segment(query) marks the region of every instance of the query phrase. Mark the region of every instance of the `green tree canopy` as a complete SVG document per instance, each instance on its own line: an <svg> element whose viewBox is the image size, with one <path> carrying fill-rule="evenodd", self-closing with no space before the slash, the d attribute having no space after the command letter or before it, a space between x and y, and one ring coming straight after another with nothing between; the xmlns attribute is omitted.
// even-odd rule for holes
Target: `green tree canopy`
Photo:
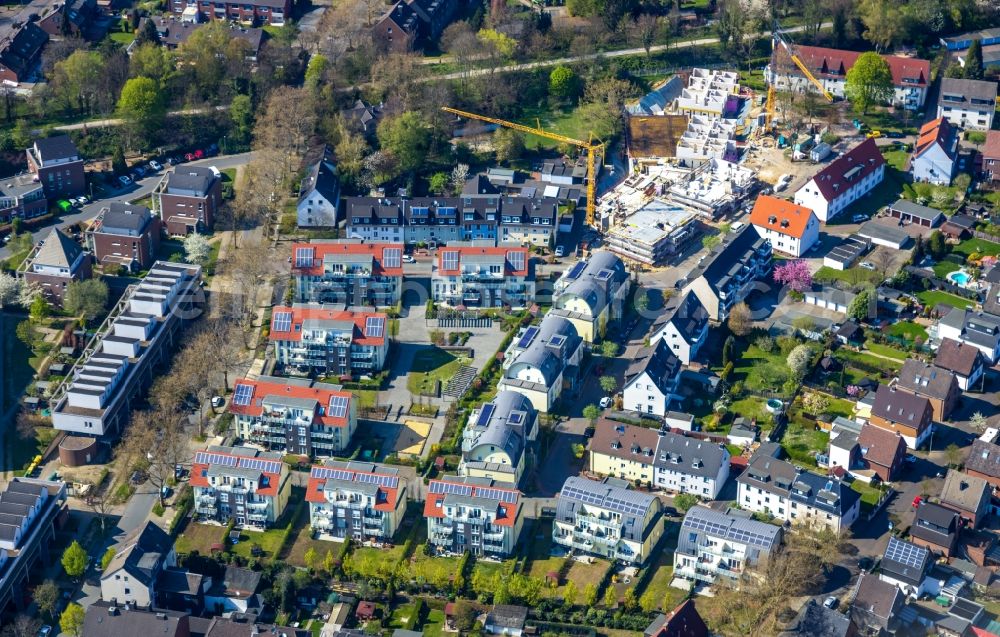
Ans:
<svg viewBox="0 0 1000 637"><path fill-rule="evenodd" d="M77 540L73 540L70 546L64 552L61 559L61 563L67 575L74 578L82 576L86 568L87 562L87 553Z"/></svg>
<svg viewBox="0 0 1000 637"><path fill-rule="evenodd" d="M62 632L72 635L74 637L80 637L82 634L85 615L85 612L82 606L76 603L70 603L63 612L59 621Z"/></svg>
<svg viewBox="0 0 1000 637"><path fill-rule="evenodd" d="M400 169L404 172L413 171L425 165L431 142L431 131L421 115L413 111L407 111L394 118L386 118L378 125L377 136L382 149L390 153L396 160Z"/></svg>
<svg viewBox="0 0 1000 637"><path fill-rule="evenodd" d="M69 108L76 107L81 112L87 113L91 111L100 86L105 63L104 58L97 52L84 49L80 49L75 51L66 58L56 63L50 74L52 91L57 100L61 101Z"/></svg>
<svg viewBox="0 0 1000 637"><path fill-rule="evenodd" d="M963 77L969 79L982 80L984 77L984 67L982 51L981 40L975 39L970 46L966 54Z"/></svg>
<svg viewBox="0 0 1000 637"><path fill-rule="evenodd" d="M63 307L65 311L72 315L78 316L82 315L87 322L91 321L103 313L107 304L109 293L107 284L102 279L87 279L89 280L71 282L67 287L63 300Z"/></svg>
<svg viewBox="0 0 1000 637"><path fill-rule="evenodd" d="M129 73L131 77L147 77L156 81L160 86L164 86L167 79L176 73L176 57L172 51L153 42L148 42L135 47L129 58Z"/></svg>
<svg viewBox="0 0 1000 637"><path fill-rule="evenodd" d="M554 97L561 99L571 99L575 98L579 90L579 80L576 74L570 67L563 65L559 65L552 70L549 77L549 93Z"/></svg>
<svg viewBox="0 0 1000 637"><path fill-rule="evenodd" d="M162 94L156 81L147 77L138 77L127 80L119 98L117 111L119 116L126 121L134 135L138 136L140 145L144 146L148 145L150 139L163 127L166 111Z"/></svg>
<svg viewBox="0 0 1000 637"><path fill-rule="evenodd" d="M865 289L858 293L849 306L847 313L849 317L859 321L864 321L871 317L870 308L874 299L873 292L869 289Z"/></svg>
<svg viewBox="0 0 1000 637"><path fill-rule="evenodd" d="M521 132L501 127L496 130L493 134L492 142L496 156L497 162L507 162L519 159L523 154L525 150L525 145L524 136Z"/></svg>
<svg viewBox="0 0 1000 637"><path fill-rule="evenodd" d="M868 110L875 105L891 101L894 90L893 80L891 70L887 62L877 53L869 51L861 54L847 74L845 84L845 93L852 104L855 111L867 114Z"/></svg>

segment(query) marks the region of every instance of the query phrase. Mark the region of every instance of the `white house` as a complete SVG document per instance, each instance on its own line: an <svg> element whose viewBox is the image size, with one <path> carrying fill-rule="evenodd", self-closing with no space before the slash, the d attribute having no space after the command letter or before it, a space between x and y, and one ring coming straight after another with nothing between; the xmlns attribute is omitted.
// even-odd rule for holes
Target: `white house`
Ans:
<svg viewBox="0 0 1000 637"><path fill-rule="evenodd" d="M583 342L573 324L564 318L550 314L545 317L540 325L528 327L513 340L504 357L504 372L497 389L514 391L527 397L537 411L548 412L559 398L565 386L573 386L575 380L567 372L578 367L583 354Z"/></svg>
<svg viewBox="0 0 1000 637"><path fill-rule="evenodd" d="M820 221L826 222L839 214L851 204L866 195L882 182L885 172L885 161L877 147L875 140L870 138L835 160L815 175L796 192L794 198L795 203L813 210Z"/></svg>
<svg viewBox="0 0 1000 637"><path fill-rule="evenodd" d="M949 186L955 171L958 156L958 131L945 119L940 117L925 124L921 127L911 160L911 171L914 181Z"/></svg>
<svg viewBox="0 0 1000 637"><path fill-rule="evenodd" d="M332 153L330 149L324 145L313 160L306 163L297 201L297 224L299 228L334 227L337 223L337 213L340 200L340 188Z"/></svg>
<svg viewBox="0 0 1000 637"><path fill-rule="evenodd" d="M651 328L650 343L654 345L661 340L665 342L672 353L686 365L696 358L698 352L707 339L709 327L709 315L695 294L689 292L671 297Z"/></svg>
<svg viewBox="0 0 1000 637"><path fill-rule="evenodd" d="M681 362L671 351L663 340L658 340L654 345L640 349L634 356L632 362L625 374L623 392L623 409L633 410L640 413L664 417L669 410L671 402L680 401L681 397L676 393L680 376Z"/></svg>
<svg viewBox="0 0 1000 637"><path fill-rule="evenodd" d="M942 78L937 108L937 117L947 119L952 125L969 130L981 130L986 131L991 130L995 112L997 92L997 83L993 81L953 78Z"/></svg>
<svg viewBox="0 0 1000 637"><path fill-rule="evenodd" d="M757 199L750 216L750 223L755 226L760 236L769 240L774 251L794 257L801 257L813 247L819 238L819 221L815 213L810 209L787 200L762 194Z"/></svg>
<svg viewBox="0 0 1000 637"><path fill-rule="evenodd" d="M989 313L960 308L956 308L940 319L938 326L938 338L943 339L949 339L972 346L979 350L991 365L995 364L1000 358L1000 317Z"/></svg>

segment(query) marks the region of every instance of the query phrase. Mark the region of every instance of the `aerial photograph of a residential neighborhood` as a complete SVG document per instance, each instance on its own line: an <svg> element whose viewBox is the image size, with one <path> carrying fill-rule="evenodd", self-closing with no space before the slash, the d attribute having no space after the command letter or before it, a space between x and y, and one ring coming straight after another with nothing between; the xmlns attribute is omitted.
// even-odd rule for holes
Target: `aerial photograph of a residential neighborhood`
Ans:
<svg viewBox="0 0 1000 637"><path fill-rule="evenodd" d="M0 0L0 637L910 637L1000 637L1000 0Z"/></svg>

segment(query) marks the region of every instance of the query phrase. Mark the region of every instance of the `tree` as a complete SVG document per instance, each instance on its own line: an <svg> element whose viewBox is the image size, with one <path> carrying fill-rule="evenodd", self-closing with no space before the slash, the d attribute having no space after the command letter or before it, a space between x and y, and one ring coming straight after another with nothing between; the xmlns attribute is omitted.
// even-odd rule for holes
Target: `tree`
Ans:
<svg viewBox="0 0 1000 637"><path fill-rule="evenodd" d="M584 605L588 608L592 608L597 604L598 590L594 583L588 583L585 587L583 593L583 599Z"/></svg>
<svg viewBox="0 0 1000 637"><path fill-rule="evenodd" d="M76 109L82 113L91 113L99 90L99 78L104 68L105 62L102 56L97 52L79 48L63 60L54 65L51 74L53 96L68 109Z"/></svg>
<svg viewBox="0 0 1000 637"><path fill-rule="evenodd" d="M25 320L18 323L15 329L15 334L20 341L26 346L33 349L35 343L38 338L38 332L33 322L29 320Z"/></svg>
<svg viewBox="0 0 1000 637"><path fill-rule="evenodd" d="M953 468L959 468L964 460L963 450L954 443L951 443L945 448L944 453L949 466Z"/></svg>
<svg viewBox="0 0 1000 637"><path fill-rule="evenodd" d="M857 294L848 307L848 317L860 321L865 321L875 315L871 310L874 299L874 293L869 289L864 289Z"/></svg>
<svg viewBox="0 0 1000 637"><path fill-rule="evenodd" d="M727 320L727 324L732 333L738 336L745 336L750 333L753 327L753 321L749 306L744 302L740 302L733 307Z"/></svg>
<svg viewBox="0 0 1000 637"><path fill-rule="evenodd" d="M43 296L38 295L33 298L29 307L29 318L35 323L39 323L47 317L49 316L50 312L49 304Z"/></svg>
<svg viewBox="0 0 1000 637"><path fill-rule="evenodd" d="M312 90L317 90L319 86L324 74L329 66L329 60L324 56L320 54L316 54L311 56L307 66L304 78L305 85Z"/></svg>
<svg viewBox="0 0 1000 637"><path fill-rule="evenodd" d="M0 631L0 637L37 637L42 625L41 621L27 615L19 614L12 621L3 626L2 631Z"/></svg>
<svg viewBox="0 0 1000 637"><path fill-rule="evenodd" d="M150 43L158 46L160 43L160 38L154 19L147 19L137 34L136 41L139 45Z"/></svg>
<svg viewBox="0 0 1000 637"><path fill-rule="evenodd" d="M449 189L449 174L444 172L437 172L432 175L429 180L429 189L433 194L442 195Z"/></svg>
<svg viewBox="0 0 1000 637"><path fill-rule="evenodd" d="M146 77L131 78L125 83L118 101L117 110L118 116L126 121L131 133L138 138L132 142L143 147L148 146L153 138L163 127L166 111L164 100L156 81Z"/></svg>
<svg viewBox="0 0 1000 637"><path fill-rule="evenodd" d="M630 587L631 588L626 589L623 599L623 606L627 612L634 612L638 607L638 601L635 593L635 589Z"/></svg>
<svg viewBox="0 0 1000 637"><path fill-rule="evenodd" d="M460 600L455 603L454 613L453 617L456 629L462 633L468 633L475 627L478 612L471 602L464 600Z"/></svg>
<svg viewBox="0 0 1000 637"><path fill-rule="evenodd" d="M681 493L673 498L673 506L680 513L685 514L693 507L699 503L698 497L689 493Z"/></svg>
<svg viewBox="0 0 1000 637"><path fill-rule="evenodd" d="M806 395L803 399L803 408L809 413L814 416L818 416L826 412L830 405L830 400L823 394L813 392Z"/></svg>
<svg viewBox="0 0 1000 637"><path fill-rule="evenodd" d="M804 292L810 289L812 284L812 275L806 262L800 259L786 261L774 267L773 274L773 278L776 283L786 285L796 292Z"/></svg>
<svg viewBox="0 0 1000 637"><path fill-rule="evenodd" d="M811 363L812 353L810 349L807 345L802 344L795 347L789 354L786 361L789 368L796 379L800 380L805 377Z"/></svg>
<svg viewBox="0 0 1000 637"><path fill-rule="evenodd" d="M51 580L46 580L36 588L33 594L33 597L40 611L44 614L51 620L56 609L60 594L58 586Z"/></svg>
<svg viewBox="0 0 1000 637"><path fill-rule="evenodd" d="M631 82L613 77L601 79L588 83L584 92L584 106L580 112L580 116L588 125L595 137L603 139L610 137L621 129L623 122L624 104L636 93L636 87Z"/></svg>
<svg viewBox="0 0 1000 637"><path fill-rule="evenodd" d="M89 279L82 281L72 281L67 287L63 302L63 307L65 311L74 316L82 316L87 323L104 313L109 296L109 290L107 284L102 279Z"/></svg>
<svg viewBox="0 0 1000 637"><path fill-rule="evenodd" d="M549 79L549 94L552 96L561 100L571 100L575 98L579 91L579 79L575 72L569 67L564 65L558 65L550 72Z"/></svg>
<svg viewBox="0 0 1000 637"><path fill-rule="evenodd" d="M101 567L102 571L106 570L111 561L115 558L116 552L113 547L109 547L105 553L102 557L101 562Z"/></svg>
<svg viewBox="0 0 1000 637"><path fill-rule="evenodd" d="M592 427L600 416L600 409L594 404L588 404L583 410L583 415L589 422Z"/></svg>
<svg viewBox="0 0 1000 637"><path fill-rule="evenodd" d="M245 95L241 94L234 97L230 103L229 114L233 125L230 130L230 136L240 143L244 144L249 143L253 131L254 117L254 111L252 101L249 95Z"/></svg>
<svg viewBox="0 0 1000 637"><path fill-rule="evenodd" d="M983 414L982 412L978 411L971 416L970 420L970 424L975 431L981 432L986 429L988 420Z"/></svg>
<svg viewBox="0 0 1000 637"><path fill-rule="evenodd" d="M734 336L730 335L725 340L722 350L722 362L723 366L728 365L732 360L735 348L735 340Z"/></svg>
<svg viewBox="0 0 1000 637"><path fill-rule="evenodd" d="M453 168L451 174L451 183L455 192L461 192L469 176L470 166L464 163L458 163Z"/></svg>
<svg viewBox="0 0 1000 637"><path fill-rule="evenodd" d="M380 122L377 129L377 136L382 150L391 154L397 162L400 170L406 172L414 171L426 164L427 155L431 144L431 132L424 118L415 111L407 111L395 117L387 117Z"/></svg>
<svg viewBox="0 0 1000 637"><path fill-rule="evenodd" d="M183 240L183 244L187 262L192 264L203 265L207 262L211 252L211 246L206 236L196 232L189 235Z"/></svg>
<svg viewBox="0 0 1000 637"><path fill-rule="evenodd" d="M610 585L606 587L605 592L603 596L603 604L606 608L610 609L614 607L618 602L618 597L614 586Z"/></svg>
<svg viewBox="0 0 1000 637"><path fill-rule="evenodd" d="M477 37L485 49L492 51L502 59L507 60L512 59L517 47L517 41L504 33L491 29L482 29L477 33Z"/></svg>
<svg viewBox="0 0 1000 637"><path fill-rule="evenodd" d="M59 622L62 632L67 633L75 637L81 637L83 629L85 614L83 607L76 603L70 603L63 612Z"/></svg>
<svg viewBox="0 0 1000 637"><path fill-rule="evenodd" d="M493 133L492 139L492 143L496 156L498 162L505 163L519 159L523 155L525 148L524 135L518 131L501 127Z"/></svg>
<svg viewBox="0 0 1000 637"><path fill-rule="evenodd" d="M876 47L876 51L881 51L889 49L902 33L903 27L903 17L898 4L887 2L883 0L862 0L858 8L861 20L865 28L863 36Z"/></svg>
<svg viewBox="0 0 1000 637"><path fill-rule="evenodd" d="M647 55L649 55L652 47L661 31L661 25L659 17L651 13L642 13L635 20L636 31L640 42Z"/></svg>
<svg viewBox="0 0 1000 637"><path fill-rule="evenodd" d="M845 86L845 93L856 112L866 114L873 105L891 102L894 92L894 86L891 69L885 59L877 53L869 51L861 54L846 75Z"/></svg>
<svg viewBox="0 0 1000 637"><path fill-rule="evenodd" d="M303 557L306 568L311 571L315 566L317 557L317 553L314 547L310 547L305 553Z"/></svg>
<svg viewBox="0 0 1000 637"><path fill-rule="evenodd" d="M610 340L606 340L601 343L600 351L603 358L613 358L617 356L619 352L619 345L615 342Z"/></svg>
<svg viewBox="0 0 1000 637"><path fill-rule="evenodd" d="M165 87L168 80L177 74L177 60L172 51L155 43L146 43L134 48L129 60L129 74L133 77L147 77L156 81L160 87Z"/></svg>
<svg viewBox="0 0 1000 637"><path fill-rule="evenodd" d="M609 394L613 393L617 388L617 382L614 376L610 375L605 375L600 378L599 382L602 390Z"/></svg>
<svg viewBox="0 0 1000 637"><path fill-rule="evenodd" d="M982 52L981 40L975 39L970 46L966 55L963 77L969 79L982 80L984 77L984 66Z"/></svg>
<svg viewBox="0 0 1000 637"><path fill-rule="evenodd" d="M563 597L564 606L567 608L571 608L575 605L577 594L576 584L571 579L564 588Z"/></svg>
<svg viewBox="0 0 1000 637"><path fill-rule="evenodd" d="M927 251L934 260L939 261L948 255L948 246L946 243L944 235L938 230L934 230L930 235L927 246Z"/></svg>
<svg viewBox="0 0 1000 637"><path fill-rule="evenodd" d="M639 606L644 613L649 614L656 610L659 602L656 598L653 590L647 590L639 599Z"/></svg>
<svg viewBox="0 0 1000 637"><path fill-rule="evenodd" d="M87 553L76 539L71 544L64 552L61 559L61 563L65 571L70 577L75 578L82 576L85 571L87 563Z"/></svg>
<svg viewBox="0 0 1000 637"><path fill-rule="evenodd" d="M721 0L718 5L716 28L720 44L728 57L735 61L750 60L753 49L764 25L765 17L760 9L758 4L747 0Z"/></svg>

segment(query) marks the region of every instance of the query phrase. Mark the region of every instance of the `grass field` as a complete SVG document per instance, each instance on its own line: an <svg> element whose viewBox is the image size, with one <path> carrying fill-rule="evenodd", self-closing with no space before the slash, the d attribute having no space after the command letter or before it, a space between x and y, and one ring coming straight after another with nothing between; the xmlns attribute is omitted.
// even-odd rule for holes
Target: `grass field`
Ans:
<svg viewBox="0 0 1000 637"><path fill-rule="evenodd" d="M892 324L887 331L889 335L910 340L914 340L920 338L926 341L928 336L926 329L923 326L911 321L903 321Z"/></svg>
<svg viewBox="0 0 1000 637"><path fill-rule="evenodd" d="M407 382L409 391L414 394L433 393L435 382L439 381L443 385L456 374L464 360L440 348L432 346L421 350L416 353Z"/></svg>
<svg viewBox="0 0 1000 637"><path fill-rule="evenodd" d="M860 352L856 352L844 349L840 349L835 353L835 357L843 361L849 362L854 361L864 364L870 365L888 372L896 372L901 368L902 362L898 360L882 358Z"/></svg>
<svg viewBox="0 0 1000 637"><path fill-rule="evenodd" d="M731 382L742 380L747 388L759 390L779 391L790 373L785 359L777 348L770 353L765 352L752 344L735 363Z"/></svg>
<svg viewBox="0 0 1000 637"><path fill-rule="evenodd" d="M976 253L983 255L997 256L1000 255L1000 243L997 243L976 238L967 239L952 247L952 253L960 254L967 257L971 254Z"/></svg>
<svg viewBox="0 0 1000 637"><path fill-rule="evenodd" d="M862 505L869 508L874 507L878 502L881 493L879 489L875 488L860 480L854 480L851 484L851 488L855 491L861 494Z"/></svg>
<svg viewBox="0 0 1000 637"><path fill-rule="evenodd" d="M866 348L875 354L886 357L902 361L904 361L910 357L908 353L897 349L893 347L876 343L871 343L866 345Z"/></svg>
<svg viewBox="0 0 1000 637"><path fill-rule="evenodd" d="M940 304L946 304L958 308L967 308L971 307L975 304L972 300L961 297L939 290L925 290L916 294L917 298L921 300L925 305L935 307Z"/></svg>
<svg viewBox="0 0 1000 637"><path fill-rule="evenodd" d="M823 265L813 276L813 280L819 283L826 283L839 280L850 285L859 285L869 282L874 283L881 279L877 272L857 267L849 268L845 270L837 270Z"/></svg>
<svg viewBox="0 0 1000 637"><path fill-rule="evenodd" d="M196 551L201 555L210 555L212 544L222 543L226 528L218 525L201 524L191 521L182 533L178 536L175 543L175 549L178 554L188 555Z"/></svg>
<svg viewBox="0 0 1000 637"><path fill-rule="evenodd" d="M823 453L827 449L829 442L829 434L816 428L814 422L806 419L799 414L792 414L782 441L782 445L792 460L798 463L804 463L812 466L816 465L815 453Z"/></svg>
<svg viewBox="0 0 1000 637"><path fill-rule="evenodd" d="M900 171L904 171L908 160L909 154L900 149L883 151L882 154L887 163L892 167Z"/></svg>
<svg viewBox="0 0 1000 637"><path fill-rule="evenodd" d="M937 277L944 279L952 272L959 270L962 266L959 264L949 260L942 260L932 266L932 270Z"/></svg>
<svg viewBox="0 0 1000 637"><path fill-rule="evenodd" d="M747 396L732 403L729 410L732 413L749 419L756 418L759 424L770 421L771 417L765 406L766 401L764 398L753 396Z"/></svg>

